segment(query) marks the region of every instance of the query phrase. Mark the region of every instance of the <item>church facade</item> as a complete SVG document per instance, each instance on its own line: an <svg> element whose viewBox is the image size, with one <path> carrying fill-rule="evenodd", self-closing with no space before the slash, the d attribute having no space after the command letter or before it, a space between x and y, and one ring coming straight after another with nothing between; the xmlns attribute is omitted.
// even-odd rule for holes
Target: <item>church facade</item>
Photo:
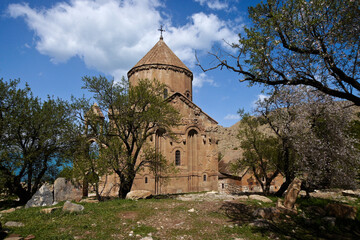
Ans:
<svg viewBox="0 0 360 240"><path fill-rule="evenodd" d="M181 121L179 125L172 130L176 138L171 138L166 132L160 129L155 134L149 141L157 151L161 152L168 162L175 166L175 172L164 175L160 174L160 178L157 178L146 169L137 173L131 190L147 190L155 194L181 193L188 192L209 191L218 189L218 154L217 141L213 132L218 123L204 112L192 101L193 95L192 86L193 74L178 57L174 54L161 37L155 45L128 73L128 80L131 85L135 85L139 79L156 79L167 86L164 92L164 99L174 106L181 113ZM103 191L103 195L112 195L116 196L118 192L116 185L119 181L114 174L106 179L106 185Z"/></svg>

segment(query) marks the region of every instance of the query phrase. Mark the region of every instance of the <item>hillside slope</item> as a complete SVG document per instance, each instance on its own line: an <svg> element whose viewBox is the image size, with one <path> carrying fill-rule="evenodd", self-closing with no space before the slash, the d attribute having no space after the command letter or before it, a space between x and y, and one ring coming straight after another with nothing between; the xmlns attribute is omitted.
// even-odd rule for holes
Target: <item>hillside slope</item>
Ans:
<svg viewBox="0 0 360 240"><path fill-rule="evenodd" d="M240 147L240 142L238 138L237 137L240 121L231 126L232 127L224 127L220 125L219 124L217 128L215 131L216 138L219 140L218 145L218 149L220 153L221 153L223 157L226 151L226 150L230 150L239 149Z"/></svg>

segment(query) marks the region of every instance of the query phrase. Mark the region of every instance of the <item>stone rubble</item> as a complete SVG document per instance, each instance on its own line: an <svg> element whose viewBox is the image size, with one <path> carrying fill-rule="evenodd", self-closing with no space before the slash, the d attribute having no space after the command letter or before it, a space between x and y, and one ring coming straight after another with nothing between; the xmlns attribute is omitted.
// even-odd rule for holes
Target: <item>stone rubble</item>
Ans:
<svg viewBox="0 0 360 240"><path fill-rule="evenodd" d="M62 207L54 207L52 208L45 208L40 210L41 213L49 214L53 212L57 209L60 209Z"/></svg>
<svg viewBox="0 0 360 240"><path fill-rule="evenodd" d="M21 222L9 221L5 223L4 226L9 227L24 227L25 225L25 224Z"/></svg>
<svg viewBox="0 0 360 240"><path fill-rule="evenodd" d="M249 197L245 195L237 196L239 195L232 195L223 193L211 192L209 193L199 193L180 195L175 198L182 201L227 201L242 200L240 201L248 200Z"/></svg>
<svg viewBox="0 0 360 240"><path fill-rule="evenodd" d="M23 236L22 238L21 235L17 234L16 234L11 234L6 238L3 240L24 240Z"/></svg>
<svg viewBox="0 0 360 240"><path fill-rule="evenodd" d="M17 209L13 208L9 208L11 209L8 209L0 211L0 213L3 213L1 214L6 213L11 213L15 211Z"/></svg>
<svg viewBox="0 0 360 240"><path fill-rule="evenodd" d="M353 190L344 190L343 192L342 190L342 195L344 196L348 196L356 198L360 198L360 190L355 191Z"/></svg>
<svg viewBox="0 0 360 240"><path fill-rule="evenodd" d="M191 213L195 212L195 210L196 209L192 208L187 211Z"/></svg>
<svg viewBox="0 0 360 240"><path fill-rule="evenodd" d="M272 200L264 196L259 195L255 194L253 194L249 196L249 199L260 201L266 203L272 203Z"/></svg>

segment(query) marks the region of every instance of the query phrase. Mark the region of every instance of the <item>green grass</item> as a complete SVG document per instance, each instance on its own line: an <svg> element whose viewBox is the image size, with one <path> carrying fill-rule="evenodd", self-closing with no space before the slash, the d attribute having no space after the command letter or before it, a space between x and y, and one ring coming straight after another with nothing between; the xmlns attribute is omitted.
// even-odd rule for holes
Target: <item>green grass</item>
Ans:
<svg viewBox="0 0 360 240"><path fill-rule="evenodd" d="M251 213L258 207L273 207L278 198L271 198L274 203L264 204L254 200L246 202L231 202L181 201L174 199L161 198L135 201L117 199L98 203L81 203L86 209L80 213L66 213L60 208L49 214L40 213L41 208L18 209L14 212L2 215L1 220L3 224L8 221L16 221L24 223L25 227L13 228L8 228L8 234L19 234L24 237L31 234L35 235L37 239L138 239L150 235L155 239L214 239L229 239L239 238L260 240L277 238L282 239L326 239L330 238L341 239L356 239L360 233L360 220L336 220L336 226L327 225L322 216L314 212L315 207L320 213L327 204L334 201L319 199L298 199L300 214L292 216L285 216L278 222L270 221L270 227L263 229L248 225L255 220ZM360 209L360 201L350 203ZM188 212L190 208L195 208L195 212ZM63 203L56 205L61 208ZM5 238L4 233L0 238Z"/></svg>

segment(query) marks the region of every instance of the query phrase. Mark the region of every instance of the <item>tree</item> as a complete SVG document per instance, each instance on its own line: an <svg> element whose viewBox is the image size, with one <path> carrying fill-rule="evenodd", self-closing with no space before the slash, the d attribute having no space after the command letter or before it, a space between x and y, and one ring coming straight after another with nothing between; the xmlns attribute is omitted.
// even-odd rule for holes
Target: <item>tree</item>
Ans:
<svg viewBox="0 0 360 240"><path fill-rule="evenodd" d="M226 68L243 76L240 81L247 81L251 84L280 85L305 85L310 86L328 95L347 100L360 107L360 99L359 95L360 87L359 79L360 69L359 59L360 53L360 1L348 0L315 0L311 1L303 0L269 0L249 8L249 17L253 23L252 28L245 28L245 35L239 34L239 43L231 45L238 50L237 56L229 54L224 57L218 54L212 54L218 61L218 65L202 70L206 71L217 68Z"/></svg>
<svg viewBox="0 0 360 240"><path fill-rule="evenodd" d="M10 192L17 195L20 199L20 203L26 203L38 189L44 180L55 176L60 166L71 159L71 149L76 145L72 138L74 130L73 119L68 107L67 103L59 99L53 99L49 98L44 102L31 94L29 87L22 89L18 88L19 80L11 80L7 83L1 79L0 84L0 95L1 113L0 126L1 132L0 147L0 171L3 178L5 186Z"/></svg>
<svg viewBox="0 0 360 240"><path fill-rule="evenodd" d="M348 107L350 102L337 102L332 98L325 94L308 87L296 87L286 86L274 90L271 96L263 101L259 102L256 112L264 117L274 134L281 140L284 151L283 165L280 167L287 180L280 189L278 194L282 194L281 190L285 190L295 175L306 176L304 187L308 190L316 188L343 187L352 187L356 184L354 180L359 167L359 152L354 146L356 140L350 135L348 130L352 117L353 109Z"/></svg>
<svg viewBox="0 0 360 240"><path fill-rule="evenodd" d="M131 189L136 173L146 166L151 166L154 162L159 161L158 154L146 154L152 152L151 148L147 143L150 137L159 129L163 129L169 134L171 134L171 127L175 126L179 121L179 113L164 98L164 85L155 80L139 80L136 86L129 86L127 81L124 79L119 83L107 80L105 77L83 77L84 88L94 93L94 99L99 103L99 111L89 111L90 105L82 100L78 100L77 104L82 110L80 118L89 126L87 130L89 139L94 139L99 145L100 149L99 158L103 160L119 177L120 181L119 186L119 197L124 198ZM103 112L108 113L101 117ZM156 166L162 166L160 163Z"/></svg>
<svg viewBox="0 0 360 240"><path fill-rule="evenodd" d="M282 160L281 147L278 138L265 133L262 119L251 116L248 114L244 114L240 110L240 115L242 116L238 137L241 142L241 147L244 151L242 158L237 160L232 166L235 171L246 167L250 167L256 179L259 183L265 195L270 194L270 185L280 172L278 165Z"/></svg>
<svg viewBox="0 0 360 240"><path fill-rule="evenodd" d="M95 191L96 196L99 201L103 200L102 193L100 190L99 181L101 176L103 176L109 173L110 167L107 162L105 158L100 158L100 148L98 143L92 139L89 140L88 136L81 134L79 137L79 146L74 152L73 164L71 170L70 177L83 182L83 196L87 196L89 184Z"/></svg>
<svg viewBox="0 0 360 240"><path fill-rule="evenodd" d="M360 151L360 116L360 112L357 112L356 114L356 118L351 121L350 126L348 130L348 134L353 138L356 140L354 145L357 150ZM358 173L358 177L357 178L359 184L360 182L360 169L359 167Z"/></svg>
<svg viewBox="0 0 360 240"><path fill-rule="evenodd" d="M301 99L296 96L297 88L291 88L281 87L279 88L275 88L269 93L269 97L257 102L254 111L255 115L262 118L263 123L267 125L272 133L274 134L280 143L281 148L278 162L277 163L278 168L285 178L285 181L275 195L282 196L295 177L296 173L295 160L296 162L296 152L293 144L292 139L296 138L296 133L293 128L294 124L297 120L297 116L296 105L301 103Z"/></svg>

